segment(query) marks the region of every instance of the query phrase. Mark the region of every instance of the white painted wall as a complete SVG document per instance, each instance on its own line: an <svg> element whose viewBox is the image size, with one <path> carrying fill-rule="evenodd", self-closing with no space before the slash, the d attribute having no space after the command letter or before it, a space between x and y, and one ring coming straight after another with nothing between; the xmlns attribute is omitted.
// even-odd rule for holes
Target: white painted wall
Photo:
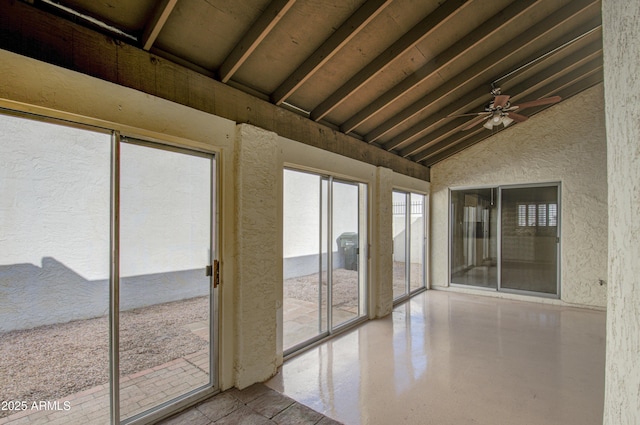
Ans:
<svg viewBox="0 0 640 425"><path fill-rule="evenodd" d="M320 175L288 170L285 173L283 192L284 202L283 214L286 225L284 233L283 254L284 258L291 258L310 255L317 255L320 249L320 198L321 194L320 183ZM334 235L338 236L345 232L358 232L358 204L357 199L358 193L357 186L336 182L333 186L333 201L334 205L333 228ZM332 248L335 253L338 249L336 238L332 238ZM327 192L323 191L322 196L326 205ZM322 252L326 252L326 246L322 246ZM327 214L326 209L322 214Z"/></svg>
<svg viewBox="0 0 640 425"><path fill-rule="evenodd" d="M211 231L211 214L213 207L211 200L211 185L216 185L216 178L212 179L213 163L210 158L125 143L121 147L120 182L120 247L121 251L120 270L121 276L131 276L187 270L202 269L210 263L211 239L214 235Z"/></svg>
<svg viewBox="0 0 640 425"><path fill-rule="evenodd" d="M640 95L640 1L603 0L603 23L605 78L605 91L608 151L609 213L609 295L607 309L607 338L604 425L632 425L640 423Z"/></svg>
<svg viewBox="0 0 640 425"><path fill-rule="evenodd" d="M320 216L321 196L320 175L286 170L284 174L283 195L284 234L283 239L283 258L291 258L312 255L317 255L320 251L320 230L321 220ZM327 248L323 247L322 252L326 252Z"/></svg>
<svg viewBox="0 0 640 425"><path fill-rule="evenodd" d="M0 214L4 236L0 242L0 265L28 263L39 266L43 257L52 257L88 280L107 279L109 274L110 183L111 135L12 116L0 115ZM201 268L207 264L210 235L203 228L209 229L211 170L210 161L204 158L144 147L124 144L122 148L121 181L121 248L132 253L121 260L121 276L130 276Z"/></svg>
<svg viewBox="0 0 640 425"><path fill-rule="evenodd" d="M26 263L41 268L43 258L50 256L87 280L107 279L109 275L110 179L110 134L91 132L74 128L0 114L0 226L2 233L0 240L0 266L9 266Z"/></svg>
<svg viewBox="0 0 640 425"><path fill-rule="evenodd" d="M0 114L0 221L3 236L0 240L0 332L103 316L108 312L111 191L111 133ZM211 177L214 163L208 158L130 144L121 143L120 200L120 245L121 309L125 310L204 295L209 292L203 268L211 262Z"/></svg>
<svg viewBox="0 0 640 425"><path fill-rule="evenodd" d="M449 158L432 167L431 196L431 277L433 286L446 287L449 283L448 260L448 239L449 221L448 192L450 188L552 182L561 182L561 299L567 303L602 307L606 306L606 286L599 285L599 279L607 280L607 213L606 146L603 104L603 86L599 85L548 109L519 124Z"/></svg>

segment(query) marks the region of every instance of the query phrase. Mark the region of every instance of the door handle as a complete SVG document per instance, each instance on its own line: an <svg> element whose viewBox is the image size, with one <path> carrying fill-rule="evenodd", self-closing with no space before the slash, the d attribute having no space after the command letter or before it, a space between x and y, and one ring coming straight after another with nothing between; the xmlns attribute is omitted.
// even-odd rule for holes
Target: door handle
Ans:
<svg viewBox="0 0 640 425"><path fill-rule="evenodd" d="M208 265L206 266L205 275L207 276L211 276L213 279L213 285L214 289L218 287L220 283L219 268L219 262L218 260L214 260L213 265Z"/></svg>

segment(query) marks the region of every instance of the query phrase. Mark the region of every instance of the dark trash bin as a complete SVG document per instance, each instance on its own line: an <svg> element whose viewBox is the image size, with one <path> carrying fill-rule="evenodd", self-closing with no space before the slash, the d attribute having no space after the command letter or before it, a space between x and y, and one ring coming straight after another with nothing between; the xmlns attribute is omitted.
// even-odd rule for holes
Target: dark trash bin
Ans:
<svg viewBox="0 0 640 425"><path fill-rule="evenodd" d="M344 232L337 238L338 254L343 261L344 269L349 270L358 270L358 234L353 232Z"/></svg>

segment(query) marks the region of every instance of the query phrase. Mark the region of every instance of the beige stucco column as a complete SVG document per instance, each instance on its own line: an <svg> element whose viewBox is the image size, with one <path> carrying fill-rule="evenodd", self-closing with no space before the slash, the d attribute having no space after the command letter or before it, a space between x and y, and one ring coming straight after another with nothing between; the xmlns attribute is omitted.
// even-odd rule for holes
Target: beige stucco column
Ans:
<svg viewBox="0 0 640 425"><path fill-rule="evenodd" d="M603 34L605 77L605 99L608 167L609 271L607 317L607 339L604 420L605 425L628 425L640 423L640 24L640 1L603 0Z"/></svg>
<svg viewBox="0 0 640 425"><path fill-rule="evenodd" d="M235 313L235 385L241 389L260 381L264 381L275 374L277 366L277 291L283 279L282 261L277 261L282 251L279 196L281 176L280 156L276 134L247 124L236 126L235 186L236 222L235 289L234 295Z"/></svg>
<svg viewBox="0 0 640 425"><path fill-rule="evenodd" d="M376 171L376 175L371 215L373 221L371 241L375 241L371 248L371 269L372 273L371 284L371 300L370 317L375 318L383 317L391 313L393 306L393 261L391 253L393 248L392 221L392 207L393 171L379 166Z"/></svg>

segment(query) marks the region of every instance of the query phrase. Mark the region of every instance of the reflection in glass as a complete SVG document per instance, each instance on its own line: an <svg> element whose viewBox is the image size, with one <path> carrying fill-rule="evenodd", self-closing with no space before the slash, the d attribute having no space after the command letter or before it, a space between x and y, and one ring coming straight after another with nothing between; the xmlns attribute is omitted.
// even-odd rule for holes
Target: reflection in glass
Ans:
<svg viewBox="0 0 640 425"><path fill-rule="evenodd" d="M496 190L492 188L487 189L451 190L451 282L454 283L493 288L497 288L497 219L498 213L496 196Z"/></svg>

